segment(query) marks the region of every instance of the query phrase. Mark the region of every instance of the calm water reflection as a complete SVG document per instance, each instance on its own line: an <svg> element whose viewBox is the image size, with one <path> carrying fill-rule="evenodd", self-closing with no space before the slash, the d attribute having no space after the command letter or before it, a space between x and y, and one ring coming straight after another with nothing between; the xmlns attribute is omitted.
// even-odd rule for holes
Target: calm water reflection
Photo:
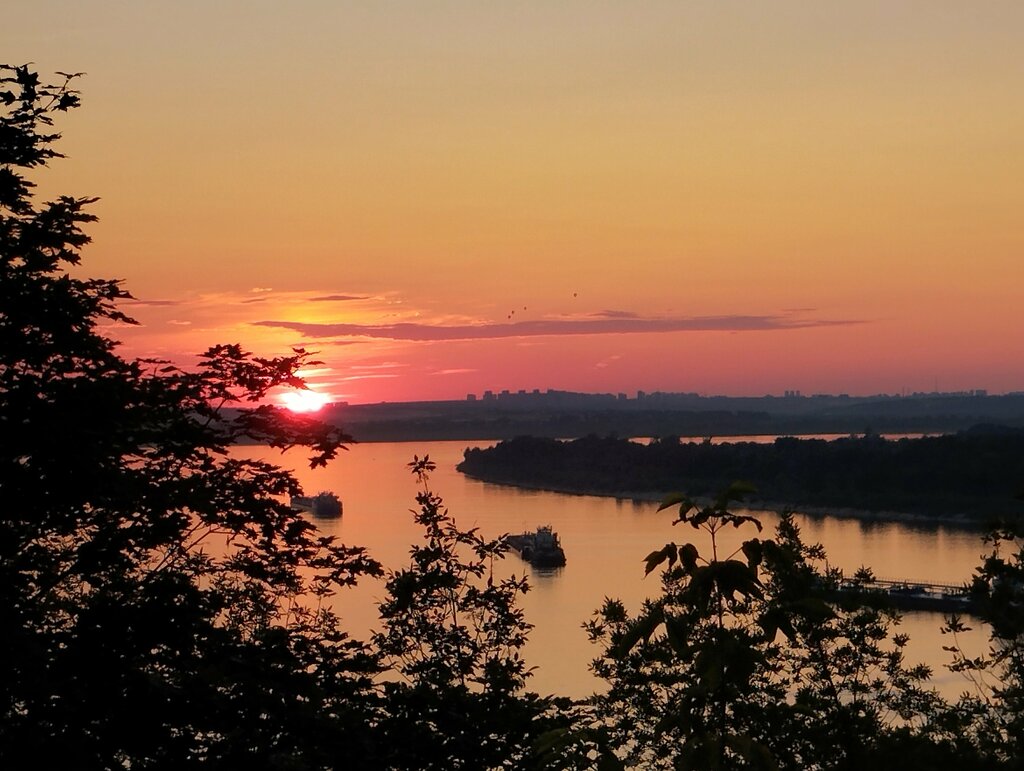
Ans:
<svg viewBox="0 0 1024 771"><path fill-rule="evenodd" d="M551 524L560 536L569 562L564 568L531 574L532 589L523 602L528 620L535 625L525 656L537 668L530 687L540 692L582 697L601 687L586 669L596 652L580 628L607 595L621 599L635 610L645 597L658 591L657 575L643 579L642 557L670 540L692 540L700 548L703 544L695 530L671 528L669 512L656 513L656 504L521 490L469 480L455 470L467 442L449 442L357 444L326 469L309 470L296 450L284 455L268 448L238 448L237 454L268 460L294 469L309 493L330 488L344 499L344 518L320 524L347 544L364 546L388 568L404 566L410 545L420 537L410 514L417 488L406 464L415 456L427 454L439 465L429 484L441 495L461 526L477 526L487 535L531 530L540 524ZM979 534L955 529L801 516L799 521L805 540L824 544L831 563L850 573L862 565L871 566L879 577L955 583L968 580L983 550ZM940 614L907 613L902 627L912 637L911 658L932 665L939 688L952 696L964 688L964 680L941 669L948 656L939 647L949 642L937 632L943 620ZM353 635L364 636L376 622L375 602L384 594L381 583L366 579L359 587L339 595L335 604ZM513 554L502 567L517 574L532 571ZM966 640L972 652L984 651L985 637L977 631ZM776 513L759 512L768 534L778 520ZM734 534L736 544L755 533L752 529Z"/></svg>

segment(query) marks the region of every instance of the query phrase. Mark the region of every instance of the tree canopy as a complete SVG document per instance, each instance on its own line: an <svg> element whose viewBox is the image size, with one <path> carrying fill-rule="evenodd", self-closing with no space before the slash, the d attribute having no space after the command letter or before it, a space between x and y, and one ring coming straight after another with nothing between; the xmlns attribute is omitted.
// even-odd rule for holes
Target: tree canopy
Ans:
<svg viewBox="0 0 1024 771"><path fill-rule="evenodd" d="M78 278L92 198L64 197L37 205L30 172L59 157L54 119L80 103L73 74L45 84L29 66L0 66L0 599L6 655L0 656L0 766L7 768L333 768L506 767L529 754L533 735L549 722L548 701L522 692L529 673L519 654L528 628L515 602L527 586L522 579L494 580L488 566L508 547L460 529L425 483L430 460L415 463L424 485L418 517L429 546L413 550L410 569L390 572L382 614L385 629L372 641L353 640L331 608L330 595L366 576L385 576L382 567L363 550L323 535L285 502L301 488L289 471L229 452L238 441L310 449L310 465L325 465L351 440L340 429L269 407L264 399L273 387L305 387L296 372L313 361L303 349L279 358L255 357L236 344L214 346L191 371L163 361L124 359L108 329L135 323L118 306L131 297L117 280Z"/></svg>
<svg viewBox="0 0 1024 771"><path fill-rule="evenodd" d="M117 305L130 296L116 280L79 278L68 269L79 264L92 199L65 196L37 205L29 172L59 157L53 118L79 103L73 75L45 84L29 67L0 67L0 395L0 590L6 653L0 657L0 765L7 767L168 767L201 759L217 768L245 758L261 767L322 767L328 749L312 739L324 724L342 727L345 713L357 710L377 666L366 645L349 639L322 598L381 567L362 550L321 535L281 499L300 490L292 475L276 467L229 456L228 447L242 436L281 447L309 445L313 465L329 461L348 438L341 431L258 405L271 387L302 386L294 371L310 358L303 350L275 360L251 356L238 345L219 345L203 354L199 368L188 372L166 362L124 360L104 326L133 323ZM331 740L330 757L359 756L359 732ZM254 406L229 418L219 408L234 401Z"/></svg>

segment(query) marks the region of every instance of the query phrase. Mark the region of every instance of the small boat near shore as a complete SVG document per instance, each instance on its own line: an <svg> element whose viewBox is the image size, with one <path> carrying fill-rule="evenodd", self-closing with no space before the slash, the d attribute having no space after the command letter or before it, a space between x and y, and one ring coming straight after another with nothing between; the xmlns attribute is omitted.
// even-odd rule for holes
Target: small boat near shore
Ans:
<svg viewBox="0 0 1024 771"><path fill-rule="evenodd" d="M340 497L329 491L322 491L313 496L292 496L290 504L292 509L309 513L318 518L336 518L342 515L343 509Z"/></svg>
<svg viewBox="0 0 1024 771"><path fill-rule="evenodd" d="M507 536L506 540L510 547L518 553L521 558L535 567L543 568L560 567L566 565L566 558L558 536L550 526L539 526L535 532L525 532L521 534Z"/></svg>

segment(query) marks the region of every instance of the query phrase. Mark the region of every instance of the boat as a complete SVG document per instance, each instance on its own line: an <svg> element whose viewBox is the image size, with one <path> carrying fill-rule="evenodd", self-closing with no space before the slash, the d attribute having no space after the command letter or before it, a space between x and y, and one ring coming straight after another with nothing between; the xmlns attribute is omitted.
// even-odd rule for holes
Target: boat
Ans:
<svg viewBox="0 0 1024 771"><path fill-rule="evenodd" d="M307 512L318 518L333 518L341 516L343 509L341 501L338 496L329 491L322 491L314 496L292 496L290 505L294 510Z"/></svg>
<svg viewBox="0 0 1024 771"><path fill-rule="evenodd" d="M506 537L506 541L510 547L518 553L522 559L528 562L533 566L543 568L560 567L566 565L566 558L557 534L552 530L551 526L539 526L535 532L527 532L517 535L510 535Z"/></svg>

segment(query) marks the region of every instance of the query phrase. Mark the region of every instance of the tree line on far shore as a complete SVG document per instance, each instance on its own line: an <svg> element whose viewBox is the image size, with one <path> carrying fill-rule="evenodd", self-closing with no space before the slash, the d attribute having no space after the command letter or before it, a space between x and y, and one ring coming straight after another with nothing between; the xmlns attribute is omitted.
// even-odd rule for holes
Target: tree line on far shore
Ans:
<svg viewBox="0 0 1024 771"><path fill-rule="evenodd" d="M876 436L849 437L830 440L785 437L771 443L737 442L681 442L677 436L665 437L643 444L625 439L592 435L568 442L527 436L505 441L491 448L468 448L458 470L485 481L600 494L663 492L683 485L695 496L709 496L738 479L752 483L760 499L788 507L811 506L909 513L938 518L957 517L983 524L995 516L1024 514L1019 497L1024 481L1024 429L980 426L954 434L889 440Z"/></svg>

